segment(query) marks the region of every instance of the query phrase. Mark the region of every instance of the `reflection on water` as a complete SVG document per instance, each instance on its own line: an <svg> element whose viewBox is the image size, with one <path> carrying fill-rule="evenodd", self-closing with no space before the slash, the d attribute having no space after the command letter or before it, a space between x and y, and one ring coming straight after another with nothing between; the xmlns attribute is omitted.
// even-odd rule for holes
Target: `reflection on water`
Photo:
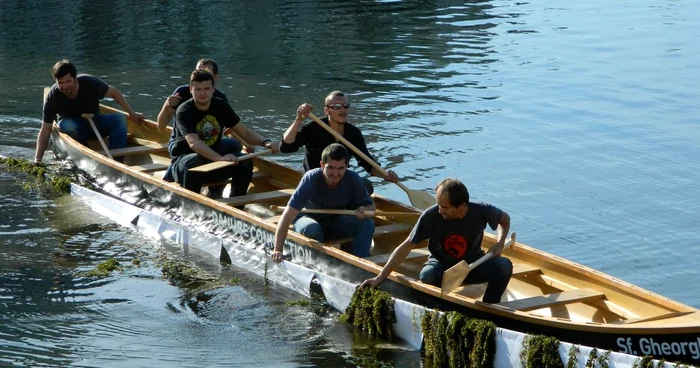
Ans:
<svg viewBox="0 0 700 368"><path fill-rule="evenodd" d="M122 91L135 109L155 118L166 96L183 83L199 57L213 57L220 65L220 84L244 122L266 136L279 137L293 120L297 105L310 101L320 115L324 95L336 89L350 93L352 121L363 130L371 150L385 167L396 171L411 189L430 189L445 176L459 177L468 185L473 198L494 203L510 213L521 241L697 307L697 257L688 257L699 249L695 230L700 210L700 195L694 184L700 180L697 74L697 28L689 15L700 11L695 2L633 0L629 2L534 3L501 1L363 1L230 2L226 1L142 2L131 0L62 2L29 0L0 2L0 154L31 158L40 121L42 87L51 84L50 68L57 59L71 57L81 72L96 74ZM193 299L181 289L163 282L158 267L150 263L105 280L92 280L76 276L104 259L156 255L161 245L103 221L68 197L53 201L20 189L21 174L0 170L0 312L2 316L0 361L34 365L108 365L165 366L198 360L213 365L303 366L356 366L368 353L329 312L286 306L284 301L298 297L277 287L233 286ZM376 353L393 366L419 365L416 353L396 353L391 349ZM377 193L405 202L405 193L396 186L374 179ZM302 152L274 159L300 169ZM243 272L200 264L214 273Z"/></svg>

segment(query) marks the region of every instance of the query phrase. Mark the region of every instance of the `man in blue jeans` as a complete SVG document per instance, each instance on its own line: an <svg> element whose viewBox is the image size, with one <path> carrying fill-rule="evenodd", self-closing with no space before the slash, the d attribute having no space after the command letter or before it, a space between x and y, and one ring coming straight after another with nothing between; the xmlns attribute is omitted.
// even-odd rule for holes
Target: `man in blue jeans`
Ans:
<svg viewBox="0 0 700 368"><path fill-rule="evenodd" d="M270 259L276 262L281 262L284 242L288 232L289 225L294 221L294 231L308 237L322 242L349 237L353 239L348 252L360 258L369 256L375 226L372 217L365 215L365 211L375 211L375 205L361 177L352 170L348 170L349 154L343 145L334 143L324 149L321 156L320 168L313 169L305 173L290 200L278 224L275 235L274 250ZM300 213L303 208L314 209L334 209L355 210L355 215L333 215Z"/></svg>
<svg viewBox="0 0 700 368"><path fill-rule="evenodd" d="M112 98L121 105L134 121L143 123L144 117L134 111L119 90L107 84L100 79L91 75L84 74L78 75L75 65L70 60L64 59L57 62L52 69L52 74L55 82L47 96L43 108L43 123L37 139L35 162L40 163L47 147L52 125L58 116L59 129L86 147L88 139L98 139L87 121L80 116L85 113L95 114L93 120L101 135L109 136L109 149L125 148L126 144L127 129L125 116L121 114L100 114L99 107L99 101L105 97Z"/></svg>
<svg viewBox="0 0 700 368"><path fill-rule="evenodd" d="M482 300L488 303L499 303L512 275L513 266L511 260L500 256L510 227L510 216L505 212L489 204L470 202L466 186L457 179L444 179L436 188L436 204L424 211L407 239L394 250L387 263L377 277L364 281L362 286L377 287L408 255L414 246L427 239L430 256L420 273L419 278L424 283L440 287L444 272L462 260L471 264L485 254L481 248L484 228L488 225L498 233L497 242L488 250L495 256L468 273L465 282L469 284L489 282Z"/></svg>

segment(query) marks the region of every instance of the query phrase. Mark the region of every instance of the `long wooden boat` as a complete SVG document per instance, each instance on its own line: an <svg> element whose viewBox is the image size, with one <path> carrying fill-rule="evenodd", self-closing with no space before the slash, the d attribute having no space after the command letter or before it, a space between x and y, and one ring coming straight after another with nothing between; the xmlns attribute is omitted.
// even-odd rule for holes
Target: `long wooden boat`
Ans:
<svg viewBox="0 0 700 368"><path fill-rule="evenodd" d="M700 364L700 314L698 310L584 266L519 243L504 251L503 255L514 261L514 273L501 303L491 304L480 302L486 285L464 285L441 297L441 288L421 283L417 276L428 255L425 243L417 246L402 265L380 287L398 298L430 308L459 311L468 316L493 321L497 326L526 333L553 336L568 342L636 355L651 355L660 359ZM138 205L148 205L148 198L168 208L183 219L192 217L209 224L207 229L219 236L232 238L240 244L252 244L270 249L279 215L268 210L271 205L285 205L301 177L300 172L260 156L254 158L254 178L247 195L213 200L161 179L170 160L166 146L172 130L158 131L156 122L150 121L141 126L128 119L128 147L110 151L113 157L124 157L124 165L106 157L97 142L89 147L82 146L54 126L52 134L54 145L60 152L70 157L77 166L102 179L105 185L141 193L130 200ZM358 258L339 249L341 241L322 243L305 237L290 230L284 250L292 262L355 283L378 274L394 248L406 238L416 221L416 216L381 216L376 218L376 229L370 258ZM405 212L419 212L414 207L374 194L378 211ZM483 247L488 247L495 242L495 237L486 232ZM102 106L103 113L124 113L113 108ZM245 210L236 209L240 205L245 205Z"/></svg>

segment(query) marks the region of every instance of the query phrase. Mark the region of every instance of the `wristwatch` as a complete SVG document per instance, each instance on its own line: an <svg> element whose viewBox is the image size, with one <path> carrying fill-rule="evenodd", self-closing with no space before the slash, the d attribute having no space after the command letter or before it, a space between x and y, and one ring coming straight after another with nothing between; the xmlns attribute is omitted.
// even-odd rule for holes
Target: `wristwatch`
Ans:
<svg viewBox="0 0 700 368"><path fill-rule="evenodd" d="M267 138L262 141L261 146L265 147L267 143L272 143L272 139Z"/></svg>

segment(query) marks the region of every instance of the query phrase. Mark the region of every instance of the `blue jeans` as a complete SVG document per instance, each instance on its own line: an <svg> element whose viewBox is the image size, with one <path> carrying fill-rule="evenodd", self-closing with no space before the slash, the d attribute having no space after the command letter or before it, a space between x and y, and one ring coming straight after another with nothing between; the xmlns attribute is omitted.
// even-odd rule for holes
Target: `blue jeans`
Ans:
<svg viewBox="0 0 700 368"><path fill-rule="evenodd" d="M125 115L113 113L115 114L105 114L93 116L93 120L97 129L102 136L109 136L109 140L108 149L117 149L126 147L127 131L127 125ZM82 145L87 146L90 139L97 139L96 135L86 119L78 118L65 118L60 120L58 124L61 131L67 134Z"/></svg>
<svg viewBox="0 0 700 368"><path fill-rule="evenodd" d="M222 138L221 145L221 151L224 152L233 153L240 157L242 149L242 144L236 140L231 138ZM171 164L167 168L163 178L164 181L171 182L175 181L172 171L174 166ZM174 142L172 135L168 145L168 150L170 154L174 147ZM223 191L223 187L221 190ZM174 135L174 129L173 132Z"/></svg>
<svg viewBox="0 0 700 368"><path fill-rule="evenodd" d="M318 220L312 217L300 213L294 221L293 230L305 236L321 242L351 237L353 239L348 252L358 257L369 257L371 245L375 227L374 220L371 218L360 220L353 215L332 215L320 217Z"/></svg>
<svg viewBox="0 0 700 368"><path fill-rule="evenodd" d="M252 160L247 160L241 161L236 165L223 168L206 173L194 173L189 171L190 168L199 166L212 162L196 153L189 154L180 156L170 164L173 179L186 189L199 193L203 183L220 182L232 179L231 185L232 187L230 197L244 195L246 194L253 175L253 164ZM232 154L238 156L244 155L240 152L241 145L236 140L230 139L223 139L218 153L221 155ZM209 197L217 199L221 197L225 186L209 186Z"/></svg>
<svg viewBox="0 0 700 368"><path fill-rule="evenodd" d="M489 282L482 301L489 303L499 303L512 275L513 267L512 262L508 259L504 257L496 257L488 260L468 273L464 283L471 284L475 284ZM420 280L424 283L440 287L442 283L443 275L447 268L431 257L424 265L420 273Z"/></svg>

